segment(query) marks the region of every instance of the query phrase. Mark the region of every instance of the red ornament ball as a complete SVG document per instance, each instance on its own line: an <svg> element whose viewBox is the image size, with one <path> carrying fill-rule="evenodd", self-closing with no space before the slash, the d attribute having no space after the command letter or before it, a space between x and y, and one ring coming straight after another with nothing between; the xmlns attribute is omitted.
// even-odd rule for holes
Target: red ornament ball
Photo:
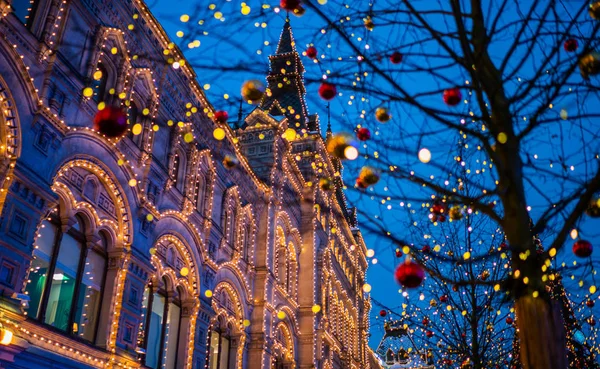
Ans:
<svg viewBox="0 0 600 369"><path fill-rule="evenodd" d="M441 296L439 300L440 300L440 302L444 303L448 301L449 298L448 295L444 295L442 296Z"/></svg>
<svg viewBox="0 0 600 369"><path fill-rule="evenodd" d="M318 92L321 98L327 101L332 100L337 94L337 90L335 85L327 82L323 82L320 87Z"/></svg>
<svg viewBox="0 0 600 369"><path fill-rule="evenodd" d="M443 97L444 102L448 105L451 106L455 106L459 104L462 99L462 95L459 88L453 88L452 89L448 89L444 90Z"/></svg>
<svg viewBox="0 0 600 369"><path fill-rule="evenodd" d="M93 129L110 138L114 138L122 136L127 130L128 125L126 113L122 109L115 107L107 106L103 109L98 111L94 119L93 125Z"/></svg>
<svg viewBox="0 0 600 369"><path fill-rule="evenodd" d="M424 319L423 317L422 324L426 326L429 324L429 320L426 316Z"/></svg>
<svg viewBox="0 0 600 369"><path fill-rule="evenodd" d="M507 317L506 319L506 323L510 325L511 323L512 325L514 321L512 317Z"/></svg>
<svg viewBox="0 0 600 369"><path fill-rule="evenodd" d="M594 326L596 325L596 321L595 318L591 317L589 318L588 319L588 323L590 326Z"/></svg>
<svg viewBox="0 0 600 369"><path fill-rule="evenodd" d="M379 313L379 314L381 317L385 317L387 314L388 313L384 310L381 310Z"/></svg>
<svg viewBox="0 0 600 369"><path fill-rule="evenodd" d="M306 56L312 59L315 59L317 56L317 52L318 54L316 47L312 46L311 46L306 49Z"/></svg>
<svg viewBox="0 0 600 369"><path fill-rule="evenodd" d="M575 39L569 39L565 41L563 46L564 46L565 51L570 52L575 52L578 48L578 41Z"/></svg>
<svg viewBox="0 0 600 369"><path fill-rule="evenodd" d="M403 58L403 56L400 52L396 51L390 55L390 61L394 64L398 64L402 62Z"/></svg>
<svg viewBox="0 0 600 369"><path fill-rule="evenodd" d="M219 123L223 123L223 124L227 123L228 117L228 113L225 111L218 111L214 113L214 120Z"/></svg>
<svg viewBox="0 0 600 369"><path fill-rule="evenodd" d="M371 134L368 128L363 127L363 128L358 129L357 134L357 138L361 141L366 141L370 139L371 135Z"/></svg>
<svg viewBox="0 0 600 369"><path fill-rule="evenodd" d="M426 332L426 336L429 338L431 338L434 334L432 331L428 330Z"/></svg>
<svg viewBox="0 0 600 369"><path fill-rule="evenodd" d="M299 7L300 7L301 1L299 0L280 0L280 7L288 11L293 11Z"/></svg>
<svg viewBox="0 0 600 369"><path fill-rule="evenodd" d="M424 253L430 253L431 251L431 247L428 245L424 245L426 246L423 246L421 251Z"/></svg>
<svg viewBox="0 0 600 369"><path fill-rule="evenodd" d="M578 257L583 258L588 257L592 254L593 248L592 244L589 242L585 240L578 240L578 241L574 243L572 250L574 254Z"/></svg>
<svg viewBox="0 0 600 369"><path fill-rule="evenodd" d="M595 302L592 300L587 300L586 303L587 306L591 308L595 306Z"/></svg>
<svg viewBox="0 0 600 369"><path fill-rule="evenodd" d="M398 257L398 258L403 256L403 254L401 250L396 250L395 255L396 253L396 257Z"/></svg>
<svg viewBox="0 0 600 369"><path fill-rule="evenodd" d="M422 267L418 264L412 261L408 261L399 265L395 272L395 278L397 282L401 285L406 288L415 288L419 286L422 282L425 276L425 273Z"/></svg>

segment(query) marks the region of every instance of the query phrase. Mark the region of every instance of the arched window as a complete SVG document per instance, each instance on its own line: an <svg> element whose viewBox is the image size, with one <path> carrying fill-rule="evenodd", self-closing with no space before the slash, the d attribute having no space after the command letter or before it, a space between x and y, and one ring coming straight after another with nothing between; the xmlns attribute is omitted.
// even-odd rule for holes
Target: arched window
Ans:
<svg viewBox="0 0 600 369"><path fill-rule="evenodd" d="M29 278L25 293L30 296L30 304L26 311L28 315L44 323L90 342L95 341L102 301L103 288L106 269L106 249L108 245L108 238L102 233L100 245L95 245L90 248L86 247L84 224L81 218L77 217L75 223L67 232L63 232L59 222L59 217L42 221L33 256Z"/></svg>
<svg viewBox="0 0 600 369"><path fill-rule="evenodd" d="M175 183L175 187L182 193L184 189L185 173L185 159L180 151L175 151L173 159L172 170L172 178Z"/></svg>
<svg viewBox="0 0 600 369"><path fill-rule="evenodd" d="M16 15L22 23L29 27L32 22L34 13L37 7L39 0L13 0L11 4L11 8L13 8Z"/></svg>
<svg viewBox="0 0 600 369"><path fill-rule="evenodd" d="M210 340L209 338L210 346L208 360L208 369L231 369L235 368L235 360L232 359L231 342L230 335L226 332L222 332L220 328L210 331Z"/></svg>
<svg viewBox="0 0 600 369"><path fill-rule="evenodd" d="M202 172L198 173L198 179L196 183L196 209L200 214L204 215L205 207L205 201L207 189L206 186L206 181L204 177Z"/></svg>
<svg viewBox="0 0 600 369"><path fill-rule="evenodd" d="M107 85L109 77L108 72L106 68L102 63L98 63L97 69L93 75L93 82L92 86L94 93L93 97L96 102L104 101L106 97L106 93Z"/></svg>
<svg viewBox="0 0 600 369"><path fill-rule="evenodd" d="M164 367L169 369L177 367L177 348L179 344L181 313L181 290L175 290L174 297L169 298L166 290L154 288L151 284L145 291L143 313L146 319L145 326L141 333L144 337L144 347L146 354L144 358L144 365L149 368L156 369ZM165 286L169 285L165 282Z"/></svg>

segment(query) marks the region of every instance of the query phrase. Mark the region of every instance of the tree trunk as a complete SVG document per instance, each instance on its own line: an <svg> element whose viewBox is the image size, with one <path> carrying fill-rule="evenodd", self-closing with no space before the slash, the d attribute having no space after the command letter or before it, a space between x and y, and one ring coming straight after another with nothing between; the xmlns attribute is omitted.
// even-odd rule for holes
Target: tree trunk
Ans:
<svg viewBox="0 0 600 369"><path fill-rule="evenodd" d="M548 302L541 298L535 298L531 296L522 296L516 300L515 307L517 317L518 335L520 340L521 360L524 369L567 369L568 365L567 361L566 338L564 324L560 311L560 308L556 302Z"/></svg>

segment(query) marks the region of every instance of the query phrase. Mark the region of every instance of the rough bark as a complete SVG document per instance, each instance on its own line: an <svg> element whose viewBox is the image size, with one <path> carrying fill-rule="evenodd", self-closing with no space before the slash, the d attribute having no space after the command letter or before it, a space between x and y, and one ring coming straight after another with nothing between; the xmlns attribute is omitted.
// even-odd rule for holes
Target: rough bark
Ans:
<svg viewBox="0 0 600 369"><path fill-rule="evenodd" d="M543 299L537 298L530 296L524 296L516 300L515 306L517 319L519 327L518 334L520 340L521 350L521 360L524 369L565 369L568 367L566 345L566 339L563 320L560 312L560 308L555 302L548 302Z"/></svg>

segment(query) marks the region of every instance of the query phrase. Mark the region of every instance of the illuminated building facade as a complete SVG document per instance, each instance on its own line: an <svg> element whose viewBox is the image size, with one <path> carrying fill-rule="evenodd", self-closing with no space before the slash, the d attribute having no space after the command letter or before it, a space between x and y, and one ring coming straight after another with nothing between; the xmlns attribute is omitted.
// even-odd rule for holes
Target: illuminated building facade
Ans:
<svg viewBox="0 0 600 369"><path fill-rule="evenodd" d="M294 45L290 25L286 22L267 80L272 92L234 129L212 120L214 110L205 97L193 72L141 0L11 0L0 0L0 317L0 368L206 368L215 369L244 368L374 368L374 354L367 346L369 299L364 293L367 251L352 210L347 208L340 179L341 164L327 155L317 115L309 115L304 100L303 67ZM101 103L122 107L128 113L130 132L121 139L109 139L90 128ZM281 135L292 127L299 135L289 140ZM330 190L318 185L321 177L329 178ZM223 140L214 139L216 128L222 128ZM223 163L227 161L238 164L229 169Z"/></svg>

